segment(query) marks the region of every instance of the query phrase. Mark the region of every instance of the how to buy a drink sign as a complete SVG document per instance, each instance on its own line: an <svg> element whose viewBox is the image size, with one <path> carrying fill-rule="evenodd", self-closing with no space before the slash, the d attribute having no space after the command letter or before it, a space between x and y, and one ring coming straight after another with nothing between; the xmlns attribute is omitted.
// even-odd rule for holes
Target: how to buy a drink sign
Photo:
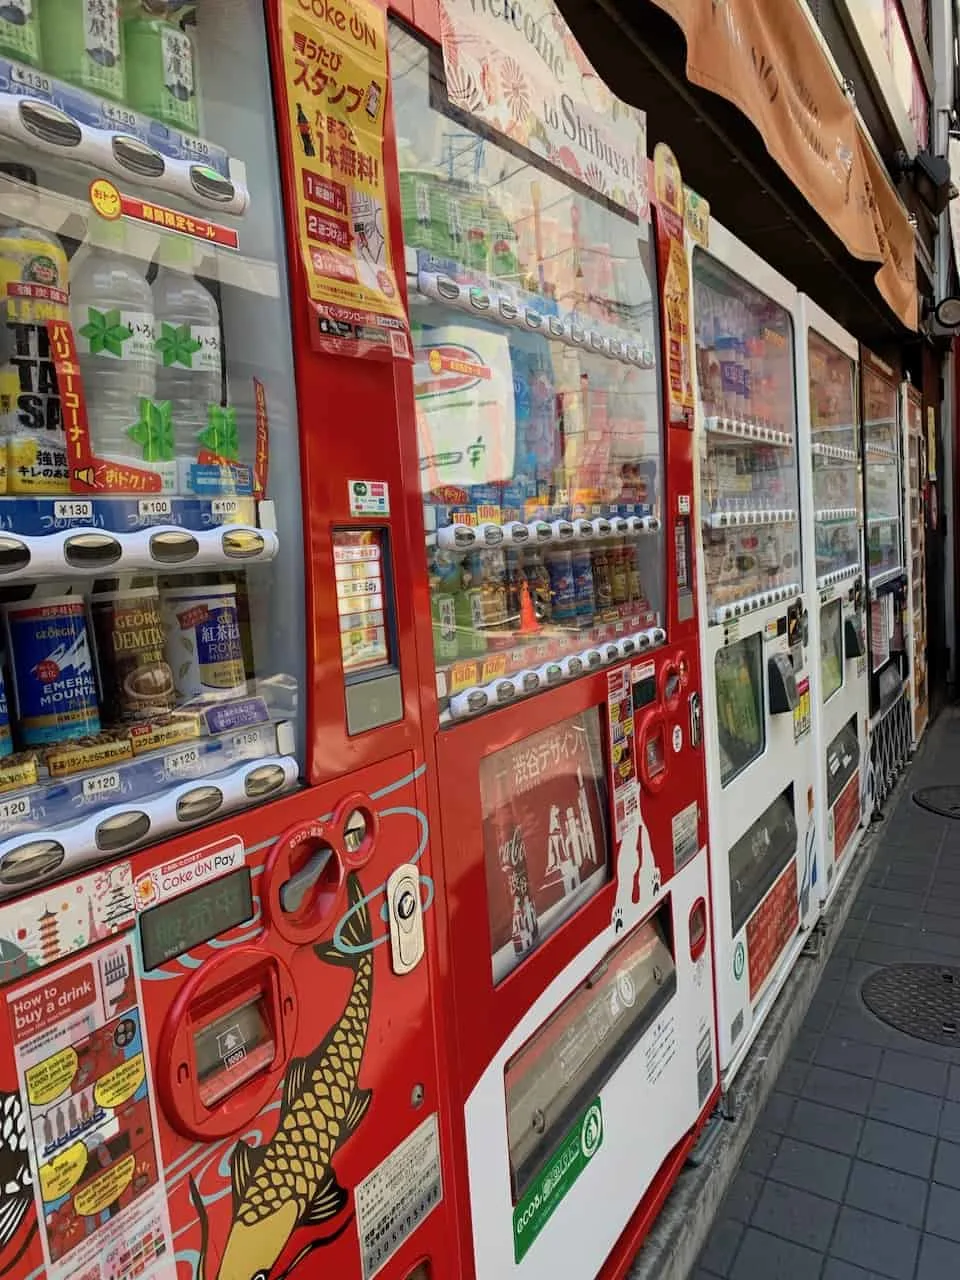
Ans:
<svg viewBox="0 0 960 1280"><path fill-rule="evenodd" d="M441 0L441 34L448 94L451 104L530 150L642 220L648 217L646 113L617 99L593 69L552 0Z"/></svg>
<svg viewBox="0 0 960 1280"><path fill-rule="evenodd" d="M368 0L281 0L281 25L287 106L285 138L295 175L298 238L311 302L318 316L317 343L348 354L380 352L409 356L407 324L391 258L383 160L383 137L387 90L387 40L384 13Z"/></svg>

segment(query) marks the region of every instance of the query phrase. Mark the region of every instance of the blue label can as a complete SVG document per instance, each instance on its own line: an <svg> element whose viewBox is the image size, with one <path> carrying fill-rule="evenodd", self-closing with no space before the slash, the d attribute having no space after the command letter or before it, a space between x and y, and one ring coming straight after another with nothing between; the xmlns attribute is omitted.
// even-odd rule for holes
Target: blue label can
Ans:
<svg viewBox="0 0 960 1280"><path fill-rule="evenodd" d="M552 550L546 557L547 567L550 579L552 612L553 621L559 623L576 621L576 608L572 556L569 550Z"/></svg>
<svg viewBox="0 0 960 1280"><path fill-rule="evenodd" d="M595 611L595 591L592 567L591 551L589 545L572 551L572 562L575 598L575 613L581 625L589 625L593 622Z"/></svg>
<svg viewBox="0 0 960 1280"><path fill-rule="evenodd" d="M2 667L0 667L0 758L12 754L13 748L5 683Z"/></svg>
<svg viewBox="0 0 960 1280"><path fill-rule="evenodd" d="M100 728L96 680L89 642L84 600L76 595L20 602L6 607L5 620L15 708L21 742L26 747L47 745L98 733Z"/></svg>

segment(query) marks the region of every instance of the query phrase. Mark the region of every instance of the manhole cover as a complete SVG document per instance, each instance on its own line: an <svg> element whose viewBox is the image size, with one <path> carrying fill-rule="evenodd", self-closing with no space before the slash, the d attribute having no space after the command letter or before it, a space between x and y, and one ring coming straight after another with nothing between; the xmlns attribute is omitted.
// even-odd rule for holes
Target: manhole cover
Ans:
<svg viewBox="0 0 960 1280"><path fill-rule="evenodd" d="M960 1047L960 969L936 965L911 964L886 967L869 976L861 986L861 998L874 1015L895 1029L922 1040L949 1047Z"/></svg>
<svg viewBox="0 0 960 1280"><path fill-rule="evenodd" d="M934 813L949 818L960 819L960 786L950 785L925 787L913 792L913 800L919 806Z"/></svg>

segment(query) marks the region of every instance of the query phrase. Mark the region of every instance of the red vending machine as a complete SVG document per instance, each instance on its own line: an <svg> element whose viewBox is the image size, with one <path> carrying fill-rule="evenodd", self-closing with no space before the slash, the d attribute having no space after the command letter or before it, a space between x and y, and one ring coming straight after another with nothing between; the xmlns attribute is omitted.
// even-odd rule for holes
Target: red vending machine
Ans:
<svg viewBox="0 0 960 1280"><path fill-rule="evenodd" d="M375 7L352 5L325 58L349 69L350 95L318 112L315 26L297 28L257 1L45 3L0 11L0 597L4 692L0 718L0 1274L20 1280L276 1280L322 1274L350 1280L424 1280L450 1251L440 1160L439 1081L429 963L434 917L417 668L410 521L418 476L399 450L392 361L343 360L318 349L350 328L320 307L303 252L292 156L312 153L324 182L318 129L364 98L365 132L355 151L366 174L382 173L387 79L386 19ZM406 328L396 290L385 272L355 302L381 338ZM339 188L353 215L347 253L378 251L367 182ZM302 101L291 88L300 72L313 77ZM381 316L370 305L376 288L389 305Z"/></svg>
<svg viewBox="0 0 960 1280"><path fill-rule="evenodd" d="M436 695L425 680L425 727L436 724L434 786L441 827L455 1088L464 1120L454 1157L464 1233L462 1275L479 1279L622 1276L718 1094L691 519L691 434L685 417L665 428L659 354L660 291L649 203L645 117L608 94L552 4L539 2L511 19L467 0L429 0L390 25L391 73L399 196L394 226L403 239L414 363L404 416L418 443L429 585L417 623ZM684 275L682 215L674 228Z"/></svg>

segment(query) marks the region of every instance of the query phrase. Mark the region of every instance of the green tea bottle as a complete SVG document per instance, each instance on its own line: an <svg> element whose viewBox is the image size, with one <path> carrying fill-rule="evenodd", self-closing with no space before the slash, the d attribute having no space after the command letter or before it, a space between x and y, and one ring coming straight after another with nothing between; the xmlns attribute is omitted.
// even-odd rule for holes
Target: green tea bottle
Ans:
<svg viewBox="0 0 960 1280"><path fill-rule="evenodd" d="M50 74L95 94L124 102L126 89L119 8L119 0L40 0L39 9L44 68Z"/></svg>
<svg viewBox="0 0 960 1280"><path fill-rule="evenodd" d="M195 58L192 37L178 23L151 16L139 8L124 23L124 39L129 90L128 95L129 105L158 121L191 134L196 134L199 128Z"/></svg>
<svg viewBox="0 0 960 1280"><path fill-rule="evenodd" d="M41 40L39 23L33 0L3 0L0 4L0 53L16 61L38 67L41 62Z"/></svg>

